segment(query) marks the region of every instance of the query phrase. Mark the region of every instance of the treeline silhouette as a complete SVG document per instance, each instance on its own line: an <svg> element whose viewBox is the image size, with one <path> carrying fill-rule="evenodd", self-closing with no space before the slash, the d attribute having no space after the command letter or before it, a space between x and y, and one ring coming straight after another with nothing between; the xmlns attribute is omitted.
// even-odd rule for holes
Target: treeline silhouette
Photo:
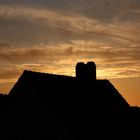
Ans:
<svg viewBox="0 0 140 140"><path fill-rule="evenodd" d="M53 139L51 138L60 139L76 140L79 139L107 139L111 140L118 139L130 139L134 140L136 139L140 139L139 131L140 121L140 108L136 107L130 106L122 96L108 80L99 80L95 79L95 74L93 74L93 81L90 76L90 80L83 78L64 76L49 74L40 73L29 71L24 71L23 73L8 95L0 95L0 106L1 134L7 134L4 136L16 136L20 139ZM89 66L86 64L84 68ZM81 66L77 66L81 68Z"/></svg>

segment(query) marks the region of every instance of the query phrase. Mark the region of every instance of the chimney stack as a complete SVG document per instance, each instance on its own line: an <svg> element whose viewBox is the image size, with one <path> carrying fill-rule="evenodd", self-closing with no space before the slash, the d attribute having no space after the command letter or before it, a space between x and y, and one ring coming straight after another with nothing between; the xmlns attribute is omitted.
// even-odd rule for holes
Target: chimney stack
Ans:
<svg viewBox="0 0 140 140"><path fill-rule="evenodd" d="M76 78L80 80L87 81L91 82L96 80L96 64L95 63L90 61L91 62L89 62L86 64L85 64L82 62L77 63L76 68Z"/></svg>
<svg viewBox="0 0 140 140"><path fill-rule="evenodd" d="M76 66L76 78L80 80L85 80L86 78L86 65L82 62L78 62Z"/></svg>
<svg viewBox="0 0 140 140"><path fill-rule="evenodd" d="M86 72L87 78L89 81L95 81L96 79L96 64L95 63L90 61L91 62L88 62L86 66L87 70Z"/></svg>

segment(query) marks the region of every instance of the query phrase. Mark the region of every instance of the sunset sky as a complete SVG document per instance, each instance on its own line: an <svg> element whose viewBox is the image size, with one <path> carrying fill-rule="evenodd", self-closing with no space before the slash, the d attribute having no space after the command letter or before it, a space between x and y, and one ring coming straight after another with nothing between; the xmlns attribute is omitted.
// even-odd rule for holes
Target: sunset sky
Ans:
<svg viewBox="0 0 140 140"><path fill-rule="evenodd" d="M75 76L75 66L78 61L95 61L97 65L97 75L98 79L109 79L131 105L135 105L140 106L140 31L140 0L0 0L0 93L8 93L8 92L18 78L22 73L24 69L58 74Z"/></svg>

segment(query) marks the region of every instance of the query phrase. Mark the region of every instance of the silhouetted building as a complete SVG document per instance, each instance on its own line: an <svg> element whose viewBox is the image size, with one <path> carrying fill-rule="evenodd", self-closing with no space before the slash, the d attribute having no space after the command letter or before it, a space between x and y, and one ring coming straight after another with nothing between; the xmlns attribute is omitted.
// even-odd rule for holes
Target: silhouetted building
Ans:
<svg viewBox="0 0 140 140"><path fill-rule="evenodd" d="M94 62L89 62L86 64L82 63L84 62L79 62L76 66L76 77L65 76L41 73L29 71L24 71L23 73L11 91L9 95L15 96L30 97L39 97L46 101L49 105L56 106L56 107L60 106L64 108L63 106L67 107L76 108L78 104L88 104L88 108L98 110L97 108L100 108L100 110L104 111L122 111L126 110L130 107L128 103L126 101L115 88L108 80L97 80L96 77L96 66Z"/></svg>

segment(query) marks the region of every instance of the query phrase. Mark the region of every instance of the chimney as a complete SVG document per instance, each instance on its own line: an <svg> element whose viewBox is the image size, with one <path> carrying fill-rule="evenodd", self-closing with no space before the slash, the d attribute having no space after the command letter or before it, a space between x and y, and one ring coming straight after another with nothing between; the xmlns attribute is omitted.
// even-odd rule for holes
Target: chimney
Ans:
<svg viewBox="0 0 140 140"><path fill-rule="evenodd" d="M96 79L96 64L95 63L90 61L91 62L88 62L86 66L87 68L87 74L86 72L87 76L87 79L90 81L95 81Z"/></svg>
<svg viewBox="0 0 140 140"><path fill-rule="evenodd" d="M96 64L95 63L90 61L91 62L89 62L86 64L85 64L82 62L78 62L76 66L76 78L83 81L90 81L91 82L96 80Z"/></svg>
<svg viewBox="0 0 140 140"><path fill-rule="evenodd" d="M82 62L78 62L76 66L76 78L80 80L85 80L86 78L86 65Z"/></svg>

